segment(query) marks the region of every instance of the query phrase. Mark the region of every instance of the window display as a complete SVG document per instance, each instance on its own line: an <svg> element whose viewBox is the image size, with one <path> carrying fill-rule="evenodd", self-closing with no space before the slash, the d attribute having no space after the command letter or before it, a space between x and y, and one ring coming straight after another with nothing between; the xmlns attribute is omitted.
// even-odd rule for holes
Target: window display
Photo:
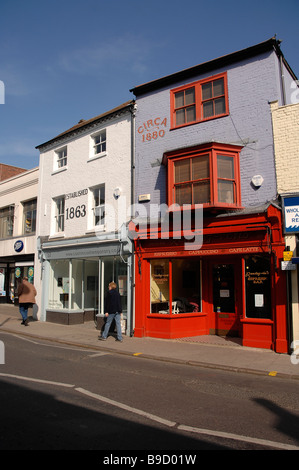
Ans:
<svg viewBox="0 0 299 470"><path fill-rule="evenodd" d="M201 312L201 292L200 269L200 261L182 258L171 260L166 259L152 260L151 263L151 313L168 314L177 314L197 312ZM171 302L171 312L169 308Z"/></svg>

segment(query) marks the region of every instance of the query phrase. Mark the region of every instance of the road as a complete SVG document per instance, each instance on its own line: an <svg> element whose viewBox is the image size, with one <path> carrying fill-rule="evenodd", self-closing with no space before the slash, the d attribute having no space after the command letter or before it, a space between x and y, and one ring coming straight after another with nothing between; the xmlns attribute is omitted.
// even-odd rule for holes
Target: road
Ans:
<svg viewBox="0 0 299 470"><path fill-rule="evenodd" d="M0 339L5 345L5 364L0 365L0 395L1 425L0 450L20 449L42 450L96 450L112 457L116 452L137 451L155 452L160 454L172 452L184 459L194 451L210 450L299 449L299 381L247 374L241 374L157 361L142 358L70 347L59 344L8 334L0 333Z"/></svg>

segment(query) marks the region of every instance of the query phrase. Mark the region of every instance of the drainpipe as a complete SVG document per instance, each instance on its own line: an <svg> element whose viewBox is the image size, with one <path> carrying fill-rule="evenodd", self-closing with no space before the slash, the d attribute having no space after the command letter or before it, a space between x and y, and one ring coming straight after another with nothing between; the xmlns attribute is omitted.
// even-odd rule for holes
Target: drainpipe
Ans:
<svg viewBox="0 0 299 470"><path fill-rule="evenodd" d="M135 199L135 117L136 113L135 102L133 102L133 106L130 108L131 116L131 211L130 218L133 219L135 215L133 212L133 210ZM130 336L134 336L135 304L135 261L134 244L134 240L131 240L132 246L132 253L130 269L131 285L131 301L130 324Z"/></svg>
<svg viewBox="0 0 299 470"><path fill-rule="evenodd" d="M279 60L280 75L280 79L282 96L282 106L285 106L286 104L285 82L284 75L283 56L282 51L281 53L280 46L281 42L279 39L277 42L277 48L276 52L278 56Z"/></svg>
<svg viewBox="0 0 299 470"><path fill-rule="evenodd" d="M282 97L282 104L283 106L286 105L286 99L285 88L285 84L283 68L283 64L282 55L280 55L280 71L281 79Z"/></svg>

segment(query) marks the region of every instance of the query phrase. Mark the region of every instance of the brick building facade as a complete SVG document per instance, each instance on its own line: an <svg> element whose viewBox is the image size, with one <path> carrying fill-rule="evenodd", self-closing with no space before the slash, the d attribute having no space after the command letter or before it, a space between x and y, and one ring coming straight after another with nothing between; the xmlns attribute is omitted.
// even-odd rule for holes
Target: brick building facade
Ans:
<svg viewBox="0 0 299 470"><path fill-rule="evenodd" d="M170 338L214 334L240 336L244 345L273 349L278 352L288 352L288 321L286 309L286 277L280 268L285 242L282 232L282 215L277 193L270 101L289 102L292 91L290 85L296 78L281 51L279 42L273 38L263 43L138 86L131 90L136 98L136 203L140 203L139 215L130 226L135 239L136 265L136 304L135 335ZM190 226L185 230L183 216L190 216ZM153 224L148 225L148 215Z"/></svg>

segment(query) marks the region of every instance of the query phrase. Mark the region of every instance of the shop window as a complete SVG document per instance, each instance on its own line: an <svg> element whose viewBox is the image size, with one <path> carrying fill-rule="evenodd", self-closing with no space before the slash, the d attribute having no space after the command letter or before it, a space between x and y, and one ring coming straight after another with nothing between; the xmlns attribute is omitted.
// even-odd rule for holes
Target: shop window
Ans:
<svg viewBox="0 0 299 470"><path fill-rule="evenodd" d="M36 217L37 205L37 201L35 198L34 200L23 203L23 233L26 234L34 233L36 230Z"/></svg>
<svg viewBox="0 0 299 470"><path fill-rule="evenodd" d="M271 311L271 286L270 265L270 261L269 257L257 255L249 256L245 258L245 281L246 303L246 318L257 318L270 319L272 318Z"/></svg>
<svg viewBox="0 0 299 470"><path fill-rule="evenodd" d="M70 285L72 289L70 293L70 297L69 308L76 310L83 308L83 285L82 281L83 277L83 259L76 259L71 261L71 271L70 278L71 280Z"/></svg>
<svg viewBox="0 0 299 470"><path fill-rule="evenodd" d="M99 260L87 259L86 258L84 268L84 308L92 308L98 311L99 293Z"/></svg>
<svg viewBox="0 0 299 470"><path fill-rule="evenodd" d="M152 260L151 263L151 312L156 313L169 314L169 259L161 259L159 260Z"/></svg>
<svg viewBox="0 0 299 470"><path fill-rule="evenodd" d="M201 312L201 293L200 270L200 260L180 259L169 260L167 259L151 260L151 313L168 314L177 314L197 312Z"/></svg>
<svg viewBox="0 0 299 470"><path fill-rule="evenodd" d="M175 128L227 115L228 111L227 75L225 73L219 75L195 82L191 84L171 90L171 127Z"/></svg>
<svg viewBox="0 0 299 470"><path fill-rule="evenodd" d="M168 167L168 205L176 204L180 206L189 205L201 204L205 207L228 207L235 208L241 206L240 172L239 167L239 154L242 147L212 143L203 146L175 151L164 155L163 161Z"/></svg>
<svg viewBox="0 0 299 470"><path fill-rule="evenodd" d="M64 259L62 260L52 260L50 264L51 268L50 277L49 293L49 297L48 304L49 308L62 309L69 309L70 280L69 265L69 259Z"/></svg>
<svg viewBox="0 0 299 470"><path fill-rule="evenodd" d="M10 206L0 209L0 238L4 238L11 237L13 234L14 218L14 206Z"/></svg>
<svg viewBox="0 0 299 470"><path fill-rule="evenodd" d="M110 282L115 282L120 295L123 313L125 316L127 313L127 267L126 263L127 259L127 256L124 256L122 260L116 257L107 257L103 258L104 271L103 292L103 301L108 291L108 287Z"/></svg>
<svg viewBox="0 0 299 470"><path fill-rule="evenodd" d="M111 281L116 282L121 298L123 314L127 315L127 255L121 259L116 257L106 257L102 259L95 258L81 259L72 259L50 260L49 293L48 308L62 310L77 310L92 309L96 312L104 314L104 298L108 291L108 286Z"/></svg>

